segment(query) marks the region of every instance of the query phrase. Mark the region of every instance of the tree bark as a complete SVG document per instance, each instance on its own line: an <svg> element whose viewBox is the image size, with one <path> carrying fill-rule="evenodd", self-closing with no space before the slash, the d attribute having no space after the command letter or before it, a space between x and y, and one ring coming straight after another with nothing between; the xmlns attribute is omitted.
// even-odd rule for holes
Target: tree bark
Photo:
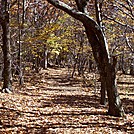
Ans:
<svg viewBox="0 0 134 134"><path fill-rule="evenodd" d="M21 41L22 29L23 25L23 21L22 20L22 25L21 27L20 16L20 0L18 0L18 14L17 12L18 16L18 19L17 17L18 21L18 56L17 61L18 67L19 81L19 85L23 85L24 82L22 68L22 64L21 51L21 44L22 46Z"/></svg>
<svg viewBox="0 0 134 134"><path fill-rule="evenodd" d="M101 92L100 90L101 96L100 103L101 105L105 105L106 103L106 78L104 74L102 74L104 73L100 74L101 88Z"/></svg>
<svg viewBox="0 0 134 134"><path fill-rule="evenodd" d="M118 116L122 116L124 115L124 111L122 107L121 103L117 90L116 81L116 77L115 66L111 63L109 54L108 47L105 37L98 23L85 13L77 11L72 8L64 3L58 0L46 0L50 3L56 7L64 11L76 19L82 22L84 27L85 27L86 32L89 42L91 45L93 52L94 57L101 75L103 71L105 77L106 83L104 84L105 88L107 91L109 107L108 113L109 115Z"/></svg>
<svg viewBox="0 0 134 134"><path fill-rule="evenodd" d="M2 35L2 39L3 43L2 48L4 60L3 78L4 81L2 91L4 92L8 92L9 94L12 90L12 85L11 81L12 77L11 72L11 56L10 43L10 39L9 24L9 13L7 8L8 6L7 7L7 2L6 0L2 0L1 3L1 9L0 24L2 27L3 34Z"/></svg>
<svg viewBox="0 0 134 134"><path fill-rule="evenodd" d="M105 72L104 74L102 70L100 73L100 76L101 80L100 78L101 82L101 92L100 90L101 94L100 104L105 105L106 103L106 79ZM95 0L95 4L96 16L96 20L102 31L103 31L102 25L102 21L101 10L103 1L101 1Z"/></svg>
<svg viewBox="0 0 134 134"><path fill-rule="evenodd" d="M132 59L130 67L130 75L134 75L134 59Z"/></svg>

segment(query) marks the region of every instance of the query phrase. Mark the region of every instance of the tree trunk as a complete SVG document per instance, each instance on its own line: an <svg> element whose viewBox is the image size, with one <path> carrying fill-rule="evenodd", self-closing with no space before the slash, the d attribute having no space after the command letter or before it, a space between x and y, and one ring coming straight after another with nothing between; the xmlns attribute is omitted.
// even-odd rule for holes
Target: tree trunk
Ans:
<svg viewBox="0 0 134 134"><path fill-rule="evenodd" d="M18 47L19 45L18 50L18 60L17 58L18 62L17 60L18 64L18 68L19 66L18 70L19 72L18 71L19 77L19 85L23 85L24 82L22 68L22 64L21 51L21 44L22 46L21 42L22 28L21 30L22 26L21 28L20 15L20 0L18 0L18 14L17 12L18 16ZM22 23L23 25L23 22Z"/></svg>
<svg viewBox="0 0 134 134"><path fill-rule="evenodd" d="M117 91L117 86L116 77L115 68L110 65L109 65L107 72L107 82L106 80L107 86L107 91L108 99L109 107L108 114L111 115L118 116L122 116L124 115L124 111L120 100L119 95Z"/></svg>
<svg viewBox="0 0 134 134"><path fill-rule="evenodd" d="M5 15L5 17L3 17L3 22L1 24L3 33L2 38L3 43L2 48L4 58L4 62L3 77L4 82L3 85L3 92L11 92L12 90L12 86L11 81L12 77L11 72L11 55L9 54L11 54L10 50L11 52L10 47L10 42L9 37L10 39L9 28L9 14L6 10L3 15Z"/></svg>
<svg viewBox="0 0 134 134"><path fill-rule="evenodd" d="M134 59L132 59L130 67L130 75L134 75Z"/></svg>
<svg viewBox="0 0 134 134"><path fill-rule="evenodd" d="M8 11L9 9L7 0L1 0L0 15L0 24L2 28L2 40L3 44L2 46L3 56L4 62L3 77L3 86L2 91L4 92L8 92L9 94L12 90L12 85L11 81L12 77L11 72L11 54L10 45L10 41L9 37L10 39L9 24L9 11Z"/></svg>
<svg viewBox="0 0 134 134"><path fill-rule="evenodd" d="M100 75L101 85L101 92L100 90L101 96L100 103L101 105L105 105L106 103L106 77L102 74Z"/></svg>
<svg viewBox="0 0 134 134"><path fill-rule="evenodd" d="M43 60L43 69L47 69L48 65L47 66L48 62L48 52L47 47L44 43L44 47Z"/></svg>
<svg viewBox="0 0 134 134"><path fill-rule="evenodd" d="M105 72L107 71L102 72L104 71L102 70L100 70L101 85L101 92L100 90L101 94L101 97L100 104L105 105L106 103L106 79ZM95 0L95 4L96 16L96 20L102 31L103 31L102 24L102 18L101 13L102 15L101 10L103 1L99 1L98 3L98 0ZM106 67L104 65L103 69Z"/></svg>
<svg viewBox="0 0 134 134"><path fill-rule="evenodd" d="M3 78L3 74L2 76L3 72L3 65L0 65L0 82Z"/></svg>
<svg viewBox="0 0 134 134"><path fill-rule="evenodd" d="M109 115L118 116L122 116L124 115L124 111L122 107L121 101L120 100L119 95L117 91L116 74L115 67L116 69L116 59L113 59L113 63L111 62L109 57L109 53L107 49L107 45L105 39L105 37L102 32L102 34L100 39L99 41L94 33L94 31L91 31L89 24L86 24L89 22L84 23L84 24L86 31L86 33L90 43L93 50L93 54L99 69L101 77L101 86L104 86L100 89L102 89L102 93L103 95L101 99L102 99L103 103L105 102L105 96L104 98L105 93L105 89L107 91L108 99L109 108L108 113ZM98 32L97 34L99 34L99 29Z"/></svg>

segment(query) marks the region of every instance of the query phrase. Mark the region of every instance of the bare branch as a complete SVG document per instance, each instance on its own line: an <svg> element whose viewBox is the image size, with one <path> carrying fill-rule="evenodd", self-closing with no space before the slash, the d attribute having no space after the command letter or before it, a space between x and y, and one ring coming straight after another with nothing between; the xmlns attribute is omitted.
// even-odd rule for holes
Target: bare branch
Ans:
<svg viewBox="0 0 134 134"><path fill-rule="evenodd" d="M113 21L118 24L124 27L127 27L129 29L134 30L134 27L126 24L124 24L121 22L117 20L116 20L113 18L106 15L103 15L104 17L112 21Z"/></svg>
<svg viewBox="0 0 134 134"><path fill-rule="evenodd" d="M130 45L128 37L126 37L125 40L126 40L126 44L132 53L134 53L134 51L131 45Z"/></svg>

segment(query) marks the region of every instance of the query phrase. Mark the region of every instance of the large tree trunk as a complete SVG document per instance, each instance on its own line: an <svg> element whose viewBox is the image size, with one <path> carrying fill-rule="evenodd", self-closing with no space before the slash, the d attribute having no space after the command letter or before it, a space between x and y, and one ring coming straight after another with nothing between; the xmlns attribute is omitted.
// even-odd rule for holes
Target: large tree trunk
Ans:
<svg viewBox="0 0 134 134"><path fill-rule="evenodd" d="M100 77L101 85L101 92L100 90L101 95L100 104L105 105L106 103L106 78L104 74L102 73L100 73Z"/></svg>
<svg viewBox="0 0 134 134"><path fill-rule="evenodd" d="M118 116L122 116L124 115L124 111L122 106L121 101L119 97L119 95L117 91L117 86L116 77L116 73L114 63L112 66L110 63L108 67L107 65L107 77L106 81L107 91L108 99L109 107L108 114L111 115Z"/></svg>
<svg viewBox="0 0 134 134"><path fill-rule="evenodd" d="M3 89L4 89L8 90L6 89L12 90L11 79L12 78L11 73L11 61L10 48L9 33L9 25L5 20L5 25L2 25L3 34L2 36L3 44L2 48L4 57L4 62L3 77L4 82L3 85Z"/></svg>
<svg viewBox="0 0 134 134"><path fill-rule="evenodd" d="M109 53L106 47L107 47L107 44L106 44L104 35L102 33L102 38L103 39L97 40L97 38L93 31L90 30L90 27L88 23L87 21L86 24L84 24L86 31L86 33L90 43L93 50L93 54L96 61L98 65L98 68L100 72L101 78L101 86L104 86L100 88L103 89L102 95L103 95L102 99L104 99L104 100L101 100L103 104L105 101L105 89L107 91L109 107L108 114L111 115L118 116L122 116L124 115L124 111L122 107L121 101L120 100L119 95L117 91L116 74L115 68L116 66L116 62L114 57L113 60L113 65L111 62L109 57ZM100 40L105 44L101 44ZM104 42L103 41L104 39Z"/></svg>
<svg viewBox="0 0 134 134"><path fill-rule="evenodd" d="M2 27L3 34L2 35L2 39L3 43L2 47L4 59L4 63L3 76L4 83L3 84L3 92L11 92L12 90L12 86L11 81L12 77L11 72L11 58L10 45L10 41L9 26L9 16L7 2L6 0L2 0L1 3L2 6L1 9L0 23Z"/></svg>
<svg viewBox="0 0 134 134"><path fill-rule="evenodd" d="M104 35L102 31L102 30L98 24L98 23L85 13L80 12L75 10L69 6L62 2L58 0L47 0L48 2L52 4L56 7L64 11L76 19L82 22L85 28L87 36L92 48L94 57L101 75L103 71L103 75L101 81L101 82L104 87L104 91L106 89L107 91L109 107L108 113L109 115L118 116L122 116L124 115L124 111L122 107L120 99L117 91L116 80L115 65L111 62L107 43ZM103 84L103 82L105 79L105 84ZM85 4L83 8L85 9ZM78 2L77 5L78 7Z"/></svg>

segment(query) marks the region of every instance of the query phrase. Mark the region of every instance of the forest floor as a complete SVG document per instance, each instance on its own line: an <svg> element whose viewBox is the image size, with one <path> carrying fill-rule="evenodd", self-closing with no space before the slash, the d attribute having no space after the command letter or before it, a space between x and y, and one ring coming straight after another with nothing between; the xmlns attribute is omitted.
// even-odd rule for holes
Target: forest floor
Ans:
<svg viewBox="0 0 134 134"><path fill-rule="evenodd" d="M95 79L91 79L91 77L87 81L80 77L76 76L72 79L68 80L68 74L67 69L63 68L58 69L50 68L46 70L42 70L38 73L31 72L25 74L25 82L23 86L18 86L18 81L13 82L14 91L12 94L0 93L0 134L134 134L134 77L131 77L131 82L126 79L118 82L120 95L121 97L126 114L125 117L115 117L106 115L107 110L109 106L103 106L99 104L100 96L99 84ZM90 75L95 78L93 74ZM131 76L125 76L126 78ZM0 82L0 87L2 84Z"/></svg>

